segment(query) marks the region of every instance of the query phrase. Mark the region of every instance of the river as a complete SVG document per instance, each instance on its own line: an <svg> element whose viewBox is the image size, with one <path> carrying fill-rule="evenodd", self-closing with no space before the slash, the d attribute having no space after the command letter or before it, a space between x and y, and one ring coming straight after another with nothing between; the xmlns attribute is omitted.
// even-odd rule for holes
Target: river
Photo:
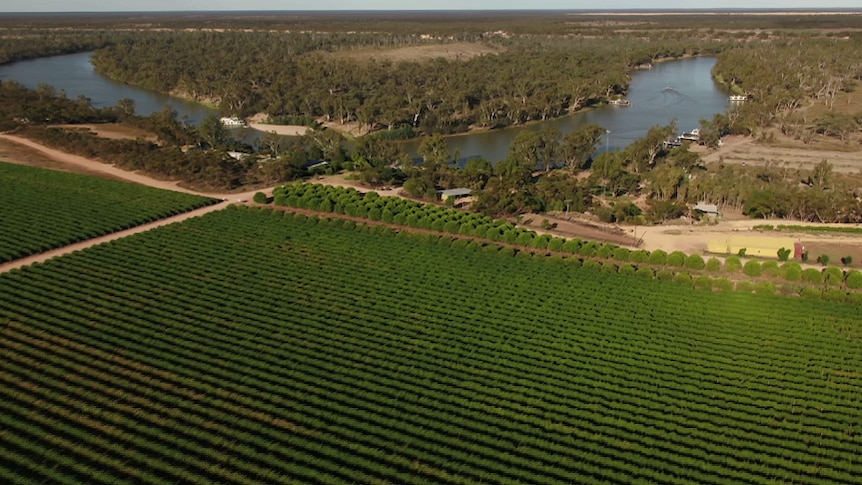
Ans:
<svg viewBox="0 0 862 485"><path fill-rule="evenodd" d="M493 162L505 158L510 142L521 130L552 126L557 127L563 134L589 123L597 123L609 131L601 148L618 149L645 135L652 125L665 125L675 119L680 130L688 131L699 126L700 120L726 111L729 103L727 94L721 91L711 78L711 71L716 62L714 57L697 57L659 63L652 69L633 72L628 97L631 107L617 107L605 106L581 112L562 118L536 123L528 126L459 135L447 138L450 151L464 157L481 156ZM87 96L95 107L113 106L122 98L134 99L137 114L145 115L160 111L169 105L177 111L179 119L186 119L195 124L210 114L218 114L218 110L196 103L116 82L98 74L90 62L91 53L79 53L18 62L0 66L0 80L13 80L33 89L42 84L49 84L74 99L81 95ZM415 153L420 141L412 140L404 144L409 153ZM260 133L243 129L242 138L250 142Z"/></svg>

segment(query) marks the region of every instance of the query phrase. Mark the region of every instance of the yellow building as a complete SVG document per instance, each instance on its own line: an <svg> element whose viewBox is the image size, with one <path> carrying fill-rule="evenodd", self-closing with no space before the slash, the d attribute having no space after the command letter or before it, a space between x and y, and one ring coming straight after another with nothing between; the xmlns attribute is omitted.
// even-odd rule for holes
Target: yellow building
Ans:
<svg viewBox="0 0 862 485"><path fill-rule="evenodd" d="M794 251L795 239L786 237L750 236L731 236L726 238L710 240L708 244L708 251L712 253L723 254L738 254L739 250L744 248L746 256L755 256L776 258L779 249L784 248Z"/></svg>

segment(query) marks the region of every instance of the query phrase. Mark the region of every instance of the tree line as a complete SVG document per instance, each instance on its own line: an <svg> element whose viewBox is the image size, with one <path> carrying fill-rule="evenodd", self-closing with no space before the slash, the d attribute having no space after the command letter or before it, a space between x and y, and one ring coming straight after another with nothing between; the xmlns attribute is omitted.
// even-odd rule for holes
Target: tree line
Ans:
<svg viewBox="0 0 862 485"><path fill-rule="evenodd" d="M407 125L424 134L461 132L473 127L494 128L557 117L625 92L632 67L664 56L674 57L719 52L723 45L719 42L646 41L625 37L594 39L560 37L544 38L488 38L482 42L497 53L459 59L406 60L397 62L372 56L355 57L342 54L361 47L425 44L448 45L440 40L421 41L420 35L342 34L246 32L172 32L141 34L139 38L111 45L97 51L92 59L98 71L117 80L216 104L224 111L241 116L262 112L274 117L305 116L343 123L354 122L371 129L395 129Z"/></svg>

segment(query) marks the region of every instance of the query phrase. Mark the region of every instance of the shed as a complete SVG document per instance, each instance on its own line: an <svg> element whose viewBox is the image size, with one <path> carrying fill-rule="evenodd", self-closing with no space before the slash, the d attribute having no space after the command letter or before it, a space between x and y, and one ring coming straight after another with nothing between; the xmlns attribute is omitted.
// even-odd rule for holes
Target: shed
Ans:
<svg viewBox="0 0 862 485"><path fill-rule="evenodd" d="M703 213L705 215L712 217L721 217L721 213L720 213L716 204L699 203L694 206L692 210Z"/></svg>
<svg viewBox="0 0 862 485"><path fill-rule="evenodd" d="M452 198L456 200L460 198L466 197L471 195L472 190L468 188L455 188L453 189L442 190L438 192L442 201L444 202L450 198Z"/></svg>

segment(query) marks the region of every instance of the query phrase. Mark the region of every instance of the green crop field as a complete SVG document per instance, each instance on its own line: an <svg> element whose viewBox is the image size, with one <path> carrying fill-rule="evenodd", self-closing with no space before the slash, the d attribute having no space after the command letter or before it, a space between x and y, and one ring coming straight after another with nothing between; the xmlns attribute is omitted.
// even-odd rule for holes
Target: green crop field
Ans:
<svg viewBox="0 0 862 485"><path fill-rule="evenodd" d="M0 483L366 484L585 483L791 483L856 484L862 474L862 364L860 306L775 296L699 291L670 282L605 273L555 258L512 256L512 251L431 235L395 234L389 229L239 207L154 230L0 276Z"/></svg>
<svg viewBox="0 0 862 485"><path fill-rule="evenodd" d="M140 185L82 175L4 163L0 162L0 241L0 263L142 224L214 203L216 199L147 187Z"/></svg>

